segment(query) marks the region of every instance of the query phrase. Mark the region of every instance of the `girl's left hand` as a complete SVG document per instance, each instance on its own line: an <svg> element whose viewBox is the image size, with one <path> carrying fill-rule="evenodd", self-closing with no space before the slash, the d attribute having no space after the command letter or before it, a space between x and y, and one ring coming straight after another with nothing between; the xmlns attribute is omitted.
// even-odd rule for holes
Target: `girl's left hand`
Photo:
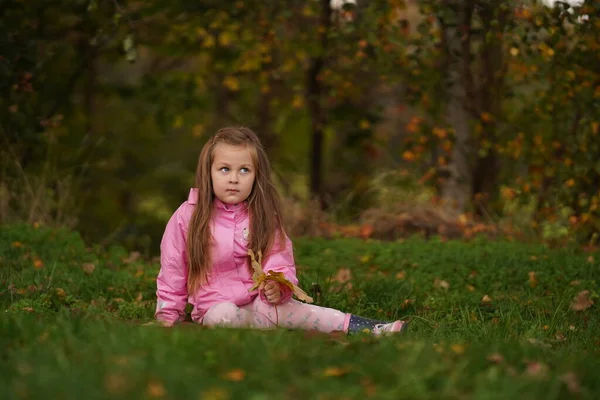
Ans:
<svg viewBox="0 0 600 400"><path fill-rule="evenodd" d="M262 286L258 288L263 290L268 301L272 304L278 304L281 299L281 291L278 284L272 281L268 281L260 285Z"/></svg>

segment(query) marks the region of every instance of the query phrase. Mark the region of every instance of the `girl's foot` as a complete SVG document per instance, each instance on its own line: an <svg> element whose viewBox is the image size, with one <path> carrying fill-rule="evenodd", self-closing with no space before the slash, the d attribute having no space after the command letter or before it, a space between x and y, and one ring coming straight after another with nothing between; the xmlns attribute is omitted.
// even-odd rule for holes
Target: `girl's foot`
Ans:
<svg viewBox="0 0 600 400"><path fill-rule="evenodd" d="M383 335L387 335L399 332L406 326L406 322L398 320L392 323L376 324L372 330L373 335L378 336Z"/></svg>

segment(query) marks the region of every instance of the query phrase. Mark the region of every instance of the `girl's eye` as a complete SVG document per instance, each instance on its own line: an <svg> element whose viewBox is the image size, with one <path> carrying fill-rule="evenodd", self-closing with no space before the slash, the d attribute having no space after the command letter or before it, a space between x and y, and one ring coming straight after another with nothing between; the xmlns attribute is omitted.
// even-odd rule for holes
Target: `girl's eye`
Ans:
<svg viewBox="0 0 600 400"><path fill-rule="evenodd" d="M229 168L227 167L223 167L219 170L223 172L228 172L229 170Z"/></svg>
<svg viewBox="0 0 600 400"><path fill-rule="evenodd" d="M248 173L249 171L249 169L247 168L242 168L241 171L243 173Z"/></svg>

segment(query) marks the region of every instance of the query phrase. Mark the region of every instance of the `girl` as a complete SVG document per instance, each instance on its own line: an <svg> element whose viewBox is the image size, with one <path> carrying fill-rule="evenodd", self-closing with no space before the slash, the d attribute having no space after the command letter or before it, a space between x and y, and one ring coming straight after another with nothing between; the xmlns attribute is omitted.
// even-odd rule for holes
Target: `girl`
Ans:
<svg viewBox="0 0 600 400"><path fill-rule="evenodd" d="M367 330L376 335L399 331L406 325L401 320L389 323L369 319L331 309L303 303L292 299L292 291L286 286L274 281L266 281L256 290L248 292L254 284L248 253L249 248L257 255L260 250L264 255L263 272L281 272L293 284L298 284L291 241L283 231L279 196L271 180L270 163L257 136L248 128L225 128L218 131L205 145L200 154L196 175L196 188L190 191L188 199L177 210L168 222L161 244L161 267L157 280L157 304L155 316L161 325L170 326L184 319L187 302L193 304L192 321L207 326L248 327L267 329L278 326L299 329L312 329L324 332L340 330L350 333Z"/></svg>

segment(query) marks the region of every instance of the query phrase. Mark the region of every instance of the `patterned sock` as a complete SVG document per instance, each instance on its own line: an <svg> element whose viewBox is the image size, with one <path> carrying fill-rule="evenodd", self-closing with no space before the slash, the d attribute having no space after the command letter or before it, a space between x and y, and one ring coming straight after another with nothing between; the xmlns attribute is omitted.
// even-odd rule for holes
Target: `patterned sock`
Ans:
<svg viewBox="0 0 600 400"><path fill-rule="evenodd" d="M371 333L377 324L385 324L385 321L375 320L366 318L352 314L350 317L348 328L348 334L363 332L365 329Z"/></svg>

